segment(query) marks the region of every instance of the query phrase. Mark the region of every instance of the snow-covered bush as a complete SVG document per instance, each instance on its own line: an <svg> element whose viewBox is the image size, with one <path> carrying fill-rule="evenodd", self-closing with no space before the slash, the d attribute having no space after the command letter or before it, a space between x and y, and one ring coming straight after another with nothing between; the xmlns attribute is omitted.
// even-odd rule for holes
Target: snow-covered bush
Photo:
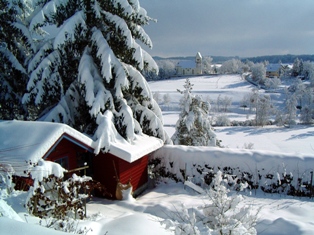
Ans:
<svg viewBox="0 0 314 235"><path fill-rule="evenodd" d="M170 219L164 220L163 223L166 224L166 228L174 231L176 235L182 234L191 235L200 234L238 235L249 234L253 235L258 233L254 227L256 225L257 217L257 213L253 212L249 205L241 205L240 203L244 200L243 196L236 194L230 194L230 192L225 185L227 181L223 179L223 175L221 171L218 171L204 197L204 205L195 209L189 210L183 206L181 210L176 209L176 211L172 214Z"/></svg>
<svg viewBox="0 0 314 235"><path fill-rule="evenodd" d="M14 190L14 186L12 182L12 175L14 172L14 170L10 164L2 163L0 163L0 198L4 197L9 194Z"/></svg>
<svg viewBox="0 0 314 235"><path fill-rule="evenodd" d="M98 184L93 182L91 177L84 176L82 177L74 175L65 181L63 179L63 172L65 171L59 164L42 160L40 160L37 165L29 172L34 180L34 186L30 188L28 197L26 201L26 206L29 212L29 213L41 218L55 218L56 220L70 218L78 219L78 218L82 219L85 215L84 200L91 196L90 194L93 189L101 186Z"/></svg>
<svg viewBox="0 0 314 235"><path fill-rule="evenodd" d="M85 235L88 234L89 231L93 231L92 230L91 228L83 227L79 227L78 224L80 222L71 218L62 219L48 218L50 219L42 220L40 221L40 225L44 226L45 227L60 231L61 231L72 234L81 234Z"/></svg>
<svg viewBox="0 0 314 235"><path fill-rule="evenodd" d="M253 81L260 85L264 85L265 80L266 76L266 69L263 63L257 63L259 64L255 64L251 69L252 73L252 77Z"/></svg>
<svg viewBox="0 0 314 235"><path fill-rule="evenodd" d="M219 69L219 72L222 74L239 74L243 72L242 66L243 68L243 64L240 60L236 59L232 59L224 62Z"/></svg>
<svg viewBox="0 0 314 235"><path fill-rule="evenodd" d="M279 85L281 85L281 80L279 78L275 77L271 78L266 78L264 84L265 82L265 88L270 89L274 89L278 88Z"/></svg>
<svg viewBox="0 0 314 235"><path fill-rule="evenodd" d="M231 121L230 120L226 114L217 114L219 115L215 116L214 121L214 125L217 126L229 126L231 125Z"/></svg>

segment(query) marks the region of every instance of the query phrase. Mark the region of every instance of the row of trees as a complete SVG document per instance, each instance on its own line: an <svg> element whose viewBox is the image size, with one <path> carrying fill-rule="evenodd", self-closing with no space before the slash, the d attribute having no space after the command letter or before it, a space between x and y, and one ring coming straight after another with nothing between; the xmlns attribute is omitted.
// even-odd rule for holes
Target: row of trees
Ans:
<svg viewBox="0 0 314 235"><path fill-rule="evenodd" d="M132 140L135 134L143 132L160 138L167 142L169 139L163 129L160 110L158 105L155 101L145 79L142 74L143 70L155 72L159 69L151 56L140 46L138 41L151 48L152 42L143 27L153 20L141 6L137 0L106 0L101 2L93 0L40 1L30 0L24 1L0 0L0 23L1 27L0 58L0 119L9 119L40 120L66 123L78 130L95 136L101 149L109 149L103 140L108 126L112 126L127 140Z"/></svg>
<svg viewBox="0 0 314 235"><path fill-rule="evenodd" d="M266 67L269 63L268 61L260 62L255 63L249 60L243 61L239 59L231 59L224 62L219 66L212 64L212 57L203 57L203 68L204 74L210 74L214 73L225 74L241 74L249 72L252 72L254 77L258 80L266 78ZM310 61L306 61L300 60L296 58L293 64L291 71L287 65L282 66L280 73L280 76L286 77L290 75L294 77L301 76L309 80L312 75L314 68L314 63ZM179 60L169 59L164 59L162 60L157 60L157 63L160 69L160 73L158 75L149 73L145 73L145 76L150 80L161 80L170 78L171 76L175 76L176 72L175 67ZM277 64L281 64L280 60ZM268 83L264 81L263 84Z"/></svg>

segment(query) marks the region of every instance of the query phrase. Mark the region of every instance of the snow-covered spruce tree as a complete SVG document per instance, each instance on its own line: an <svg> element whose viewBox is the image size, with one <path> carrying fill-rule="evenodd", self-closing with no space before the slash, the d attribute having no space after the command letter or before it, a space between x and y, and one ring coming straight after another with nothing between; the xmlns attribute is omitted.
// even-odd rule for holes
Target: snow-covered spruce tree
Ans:
<svg viewBox="0 0 314 235"><path fill-rule="evenodd" d="M1 7L0 16L0 66L0 119L24 119L27 115L27 109L22 103L22 97L25 91L28 79L27 66L27 60L35 48L33 41L27 28L28 20L31 10L31 3L27 1L0 0L0 9Z"/></svg>
<svg viewBox="0 0 314 235"><path fill-rule="evenodd" d="M210 104L202 100L200 96L195 96L191 93L193 85L187 77L184 87L186 89L182 91L178 89L178 90L183 96L180 101L181 111L179 118L176 124L176 130L172 138L174 144L178 145L201 146L216 146L216 136L211 127L210 122L209 116Z"/></svg>
<svg viewBox="0 0 314 235"><path fill-rule="evenodd" d="M157 66L151 57L138 43L138 40L151 47L152 43L149 37L142 28L152 20L141 6L137 0L106 0L102 1L92 0L68 0L64 1L52 0L47 2L34 18L30 27L37 30L41 28L42 21L57 26L58 32L55 37L45 40L37 54L32 61L31 76L28 86L28 92L24 97L24 103L38 107L38 115L41 120L67 123L82 132L95 135L97 149L109 149L109 141L113 138L112 134L116 135L116 131L127 140L131 141L135 138L135 134L143 133L160 138L167 143L171 142L163 129L161 111L154 99L146 81L141 72L145 70L158 70Z"/></svg>

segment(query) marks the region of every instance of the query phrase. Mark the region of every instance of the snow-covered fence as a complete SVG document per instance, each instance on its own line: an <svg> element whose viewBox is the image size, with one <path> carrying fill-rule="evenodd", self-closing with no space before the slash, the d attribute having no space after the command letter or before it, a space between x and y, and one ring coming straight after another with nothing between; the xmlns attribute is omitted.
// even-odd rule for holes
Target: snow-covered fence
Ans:
<svg viewBox="0 0 314 235"><path fill-rule="evenodd" d="M292 195L305 196L313 196L313 184L312 180L314 168L314 155L310 156L291 154L285 154L268 151L225 149L213 147L201 147L183 146L167 145L153 153L150 161L153 174L163 177L173 178L174 180L183 182L188 179L197 184L203 186L209 185L218 170L222 171L229 181L229 185L237 190L244 183L248 183L250 189L260 189L265 192L274 193L284 193Z"/></svg>

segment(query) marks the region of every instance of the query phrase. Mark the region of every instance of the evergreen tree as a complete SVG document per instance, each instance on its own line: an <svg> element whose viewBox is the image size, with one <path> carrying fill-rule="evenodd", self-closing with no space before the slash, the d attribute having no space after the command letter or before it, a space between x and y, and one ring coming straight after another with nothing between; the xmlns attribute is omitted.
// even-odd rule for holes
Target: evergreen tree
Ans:
<svg viewBox="0 0 314 235"><path fill-rule="evenodd" d="M180 102L181 112L178 120L176 126L176 131L172 137L173 143L178 145L201 146L216 146L216 136L211 127L209 117L210 103L202 101L201 97L195 96L191 93L193 85L187 77L184 87L186 89L182 91L178 90L183 96Z"/></svg>
<svg viewBox="0 0 314 235"><path fill-rule="evenodd" d="M0 5L1 9L0 14L0 74L0 119L22 119L27 117L27 110L21 101L26 88L26 84L28 80L27 66L27 61L32 52L35 48L33 41L27 28L27 24L31 8L30 10L31 5L26 1L20 1L0 0Z"/></svg>
<svg viewBox="0 0 314 235"><path fill-rule="evenodd" d="M33 31L44 31L43 25L49 24L56 27L58 32L54 38L44 37L40 47L30 63L29 70L31 75L28 84L28 93L23 97L23 101L32 107L37 107L37 115L41 120L67 123L80 131L93 135L97 141L97 149L109 150L110 140L119 134L130 142L136 138L136 134L143 133L160 138L166 142L171 142L163 129L161 113L158 105L154 99L146 81L142 75L142 70L158 70L157 65L151 57L136 41L140 41L151 47L152 43L148 35L144 31L143 26L153 20L140 5L138 0L106 0L102 1L90 0L68 0L64 1L50 0L43 6L33 18L30 27Z"/></svg>

